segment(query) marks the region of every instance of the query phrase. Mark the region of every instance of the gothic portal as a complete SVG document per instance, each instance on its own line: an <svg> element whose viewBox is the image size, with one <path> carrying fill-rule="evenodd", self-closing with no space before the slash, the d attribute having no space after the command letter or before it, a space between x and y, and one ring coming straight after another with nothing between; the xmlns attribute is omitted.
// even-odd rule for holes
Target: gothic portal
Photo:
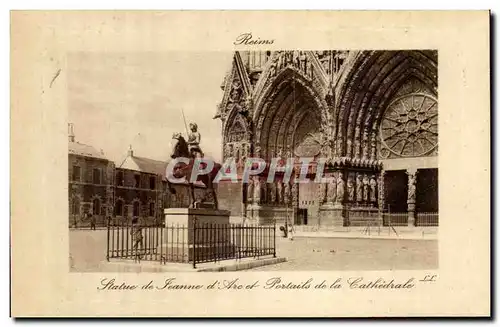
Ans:
<svg viewBox="0 0 500 327"><path fill-rule="evenodd" d="M245 159L252 156L262 158L269 162L273 157L290 158L309 157L312 161L308 174L314 179L318 160L326 160L325 176L333 177L328 184L306 184L284 183L279 178L273 183L266 183L266 173L255 177L247 184L220 183L219 188L221 207L231 210L233 216L242 216L262 224L282 221L288 216L296 224L319 226L351 226L378 223L400 225L438 225L438 179L437 168L438 138L437 51L422 51L239 51L234 53L232 66L221 87L225 93L214 117L222 120L223 156L235 158L239 169L243 170Z"/></svg>

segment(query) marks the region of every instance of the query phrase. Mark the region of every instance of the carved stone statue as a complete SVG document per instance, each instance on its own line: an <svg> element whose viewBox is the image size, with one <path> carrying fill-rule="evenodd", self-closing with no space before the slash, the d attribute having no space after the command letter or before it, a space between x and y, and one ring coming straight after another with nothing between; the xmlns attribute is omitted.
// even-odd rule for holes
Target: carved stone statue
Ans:
<svg viewBox="0 0 500 327"><path fill-rule="evenodd" d="M277 68L277 70L281 70L282 69L284 64L283 62L284 60L283 53L280 53L278 57Z"/></svg>
<svg viewBox="0 0 500 327"><path fill-rule="evenodd" d="M299 67L300 67L299 55L299 51L296 50L292 52L292 61L294 66Z"/></svg>
<svg viewBox="0 0 500 327"><path fill-rule="evenodd" d="M318 189L318 201L319 205L325 204L324 203L326 199L327 185L326 183L320 183Z"/></svg>
<svg viewBox="0 0 500 327"><path fill-rule="evenodd" d="M230 157L231 157L232 149L232 145L230 144L226 144L224 148L224 159L226 159Z"/></svg>
<svg viewBox="0 0 500 327"><path fill-rule="evenodd" d="M244 165L248 156L248 151L249 145L247 143L243 143L241 149L241 159L242 165Z"/></svg>
<svg viewBox="0 0 500 327"><path fill-rule="evenodd" d="M367 175L365 174L363 177L363 199L366 203L368 201L369 197L369 179Z"/></svg>
<svg viewBox="0 0 500 327"><path fill-rule="evenodd" d="M269 197L268 188L268 184L264 181L266 180L261 180L260 183L261 193L260 202L261 204L265 204L268 203Z"/></svg>
<svg viewBox="0 0 500 327"><path fill-rule="evenodd" d="M337 179L334 177L336 176L331 176L331 178L327 186L327 200L329 203L333 203L336 201L337 193Z"/></svg>
<svg viewBox="0 0 500 327"><path fill-rule="evenodd" d="M290 183L288 182L286 183L284 183L284 204L289 205L290 203L291 196L291 192Z"/></svg>
<svg viewBox="0 0 500 327"><path fill-rule="evenodd" d="M370 147L371 151L370 155L370 159L375 160L376 158L376 150L377 148L376 143L376 139L375 134L373 134L371 139L371 143Z"/></svg>
<svg viewBox="0 0 500 327"><path fill-rule="evenodd" d="M307 76L312 79L313 77L313 68L312 63L310 60L306 62L307 68Z"/></svg>
<svg viewBox="0 0 500 327"><path fill-rule="evenodd" d="M232 88L229 97L229 101L233 103L238 103L241 97L242 91L240 82L237 80L235 80L232 85Z"/></svg>
<svg viewBox="0 0 500 327"><path fill-rule="evenodd" d="M360 203L363 201L362 187L363 187L361 174L357 172L356 177L356 200L359 204Z"/></svg>
<svg viewBox="0 0 500 327"><path fill-rule="evenodd" d="M271 204L272 204L276 202L276 185L275 183L272 183L268 184L268 194L269 192L268 203Z"/></svg>
<svg viewBox="0 0 500 327"><path fill-rule="evenodd" d="M307 69L306 64L307 59L306 55L304 51L299 51L299 53L300 69L305 73L307 73Z"/></svg>
<svg viewBox="0 0 500 327"><path fill-rule="evenodd" d="M353 176L350 173L347 180L347 187L348 199L350 202L354 201L354 193L355 193Z"/></svg>
<svg viewBox="0 0 500 327"><path fill-rule="evenodd" d="M343 174L341 173L340 172L337 178L337 193L336 202L338 203L342 203L344 199L344 183Z"/></svg>
<svg viewBox="0 0 500 327"><path fill-rule="evenodd" d="M271 63L269 76L272 78L276 76L277 73L276 62L274 61Z"/></svg>
<svg viewBox="0 0 500 327"><path fill-rule="evenodd" d="M252 178L251 177L248 181L247 188L247 201L248 203L252 203L254 194L254 183Z"/></svg>
<svg viewBox="0 0 500 327"><path fill-rule="evenodd" d="M415 202L416 194L416 173L410 173L412 172L408 173L408 202Z"/></svg>
<svg viewBox="0 0 500 327"><path fill-rule="evenodd" d="M342 155L343 138L343 136L340 136L337 140L337 147L336 151L337 155Z"/></svg>
<svg viewBox="0 0 500 327"><path fill-rule="evenodd" d="M379 206L380 208L384 208L385 196L384 183L384 179L385 171L382 171L379 176L378 183L378 198Z"/></svg>
<svg viewBox="0 0 500 327"><path fill-rule="evenodd" d="M253 202L256 204L260 204L261 192L260 178L257 176L253 178Z"/></svg>
<svg viewBox="0 0 500 327"><path fill-rule="evenodd" d="M292 207L296 207L298 204L298 191L299 193L298 185L297 183L293 183L291 189L291 195Z"/></svg>
<svg viewBox="0 0 500 327"><path fill-rule="evenodd" d="M277 181L276 190L277 195L276 198L276 202L279 204L283 204L283 183L281 181Z"/></svg>
<svg viewBox="0 0 500 327"><path fill-rule="evenodd" d="M377 193L377 182L375 176L376 175L372 175L370 179L370 201L372 202L376 202L377 200L376 191Z"/></svg>

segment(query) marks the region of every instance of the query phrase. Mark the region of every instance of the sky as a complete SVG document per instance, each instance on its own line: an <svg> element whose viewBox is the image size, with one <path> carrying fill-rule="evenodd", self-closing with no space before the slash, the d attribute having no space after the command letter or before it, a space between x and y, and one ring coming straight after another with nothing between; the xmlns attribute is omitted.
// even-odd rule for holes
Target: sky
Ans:
<svg viewBox="0 0 500 327"><path fill-rule="evenodd" d="M222 101L223 93L220 87L226 74L231 67L232 52L177 52L159 53L155 52L119 53L104 52L100 53L79 52L68 55L68 96L69 122L73 123L76 141L94 146L98 150L103 150L107 158L118 163L126 157L129 144L134 149L134 155L159 160L168 160L171 154L172 134L178 132L186 133L181 111L183 109L188 123L196 122L202 137L200 145L207 156L220 160L221 156L221 121L212 119L216 112L216 106Z"/></svg>

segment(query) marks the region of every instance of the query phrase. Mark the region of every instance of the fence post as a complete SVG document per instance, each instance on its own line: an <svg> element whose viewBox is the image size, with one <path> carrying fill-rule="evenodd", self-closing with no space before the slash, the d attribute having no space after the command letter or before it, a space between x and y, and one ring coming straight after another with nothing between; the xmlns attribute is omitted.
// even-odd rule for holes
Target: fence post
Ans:
<svg viewBox="0 0 500 327"><path fill-rule="evenodd" d="M193 223L193 269L197 268L196 267L196 251L197 235L196 230L197 224L197 220L198 219L194 218Z"/></svg>
<svg viewBox="0 0 500 327"><path fill-rule="evenodd" d="M274 221L273 239L273 257L276 258L276 221Z"/></svg>
<svg viewBox="0 0 500 327"><path fill-rule="evenodd" d="M110 240L110 218L108 218L107 221L107 244L106 259L109 263L109 256Z"/></svg>

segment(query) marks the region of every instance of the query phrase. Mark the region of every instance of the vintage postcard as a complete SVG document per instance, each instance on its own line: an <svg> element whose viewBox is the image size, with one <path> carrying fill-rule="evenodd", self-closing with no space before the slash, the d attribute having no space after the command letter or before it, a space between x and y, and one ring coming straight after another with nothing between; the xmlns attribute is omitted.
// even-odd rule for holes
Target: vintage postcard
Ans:
<svg viewBox="0 0 500 327"><path fill-rule="evenodd" d="M489 11L354 12L300 11L156 11L15 11L11 13L12 175L12 316L251 317L371 317L490 316L490 192Z"/></svg>

